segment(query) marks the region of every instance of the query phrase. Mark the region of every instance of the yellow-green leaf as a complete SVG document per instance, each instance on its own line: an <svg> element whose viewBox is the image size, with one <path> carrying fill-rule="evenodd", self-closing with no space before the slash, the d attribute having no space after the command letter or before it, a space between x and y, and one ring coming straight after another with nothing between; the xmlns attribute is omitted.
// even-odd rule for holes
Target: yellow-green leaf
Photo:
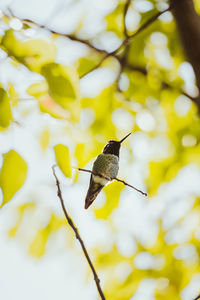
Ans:
<svg viewBox="0 0 200 300"><path fill-rule="evenodd" d="M66 67L55 63L51 63L43 66L41 74L46 78L49 88L49 90L50 94L57 103L66 108L67 108L66 102L73 101L77 98L77 87L78 81L73 71L74 70L70 70Z"/></svg>
<svg viewBox="0 0 200 300"><path fill-rule="evenodd" d="M48 129L44 129L46 130L43 130L40 136L40 144L43 151L45 151L47 148L49 144L50 140L50 131Z"/></svg>
<svg viewBox="0 0 200 300"><path fill-rule="evenodd" d="M106 195L106 201L104 206L100 208L95 210L95 214L97 218L101 218L106 219L118 205L119 204L120 194L124 186L118 182L115 181L105 187L104 190L104 191Z"/></svg>
<svg viewBox="0 0 200 300"><path fill-rule="evenodd" d="M18 40L15 35L13 30L9 28L5 33L2 39L2 40L1 44L6 48L10 55L11 55L18 60L17 61L27 66L31 71L40 72L41 68L41 66L47 63L54 61L56 56L56 49L55 45L51 41L35 39L36 40Z"/></svg>
<svg viewBox="0 0 200 300"><path fill-rule="evenodd" d="M47 93L48 91L48 86L46 82L47 81L42 81L38 83L35 83L29 86L26 91L29 95L36 97L38 97Z"/></svg>
<svg viewBox="0 0 200 300"><path fill-rule="evenodd" d="M96 55L90 55L89 59L88 57L81 57L78 61L78 73L80 77L81 77L90 72L98 63L99 57Z"/></svg>
<svg viewBox="0 0 200 300"><path fill-rule="evenodd" d="M38 258L42 257L45 253L46 249L46 245L49 235L49 231L44 228L45 229L40 229L37 233L35 237L31 243L29 249L29 254L33 256Z"/></svg>
<svg viewBox="0 0 200 300"><path fill-rule="evenodd" d="M48 239L51 232L55 232L59 230L62 226L66 224L66 223L65 219L63 219L59 218L52 213L51 217L48 224L43 228L39 229L31 243L29 249L29 254L37 258L38 258L42 257L45 253Z"/></svg>
<svg viewBox="0 0 200 300"><path fill-rule="evenodd" d="M0 126L4 128L5 128L9 126L12 119L12 115L11 108L8 95L7 95L6 91L2 88L0 88Z"/></svg>
<svg viewBox="0 0 200 300"><path fill-rule="evenodd" d="M56 160L61 170L66 177L71 177L71 163L69 150L67 146L61 144L57 144L59 145L54 146L55 156L56 156Z"/></svg>
<svg viewBox="0 0 200 300"><path fill-rule="evenodd" d="M8 91L12 105L15 106L17 105L17 102L19 98L19 95L11 82L9 82L9 89Z"/></svg>
<svg viewBox="0 0 200 300"><path fill-rule="evenodd" d="M27 173L27 165L23 158L14 150L10 150L10 151L4 154L3 155L3 164L0 173L0 186L2 190L3 196L3 201L1 205L2 206L10 201L15 194L23 185L26 179Z"/></svg>

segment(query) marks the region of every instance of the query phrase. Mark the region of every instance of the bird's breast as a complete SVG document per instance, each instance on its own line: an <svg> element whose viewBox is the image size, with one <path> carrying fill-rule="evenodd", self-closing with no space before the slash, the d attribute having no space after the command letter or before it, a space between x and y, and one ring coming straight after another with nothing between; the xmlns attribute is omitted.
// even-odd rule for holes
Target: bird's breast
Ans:
<svg viewBox="0 0 200 300"><path fill-rule="evenodd" d="M111 154L100 154L95 161L93 167L93 172L100 174L111 179L115 177L117 177L119 166L119 160L118 156ZM98 181L104 182L106 181L104 178L98 176ZM107 183L108 181L106 182Z"/></svg>

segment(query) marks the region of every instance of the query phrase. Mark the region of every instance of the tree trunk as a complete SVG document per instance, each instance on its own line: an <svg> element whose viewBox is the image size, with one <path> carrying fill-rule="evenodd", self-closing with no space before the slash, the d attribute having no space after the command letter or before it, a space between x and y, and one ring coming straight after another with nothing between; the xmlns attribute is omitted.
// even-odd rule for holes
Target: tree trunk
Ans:
<svg viewBox="0 0 200 300"><path fill-rule="evenodd" d="M194 6L193 0L170 0L170 4L172 8L172 12L176 21L179 33L187 59L191 64L193 68L196 77L196 81L199 91L200 91L200 17L196 12ZM200 111L200 93L199 93L198 97L193 99L197 104Z"/></svg>

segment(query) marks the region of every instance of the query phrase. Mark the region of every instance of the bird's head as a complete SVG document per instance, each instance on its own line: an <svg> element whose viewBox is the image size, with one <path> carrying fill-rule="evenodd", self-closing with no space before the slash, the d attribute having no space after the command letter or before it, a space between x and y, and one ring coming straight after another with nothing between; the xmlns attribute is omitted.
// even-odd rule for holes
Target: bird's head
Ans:
<svg viewBox="0 0 200 300"><path fill-rule="evenodd" d="M129 133L129 134L125 136L122 140L118 141L112 140L108 141L108 142L104 148L103 151L104 154L112 154L118 156L119 156L119 152L121 144L131 133Z"/></svg>

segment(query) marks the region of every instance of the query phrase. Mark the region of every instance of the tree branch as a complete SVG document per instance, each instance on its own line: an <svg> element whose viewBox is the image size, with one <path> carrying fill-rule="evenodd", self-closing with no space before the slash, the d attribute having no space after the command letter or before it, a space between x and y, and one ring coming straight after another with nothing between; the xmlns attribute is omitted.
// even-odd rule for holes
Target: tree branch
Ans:
<svg viewBox="0 0 200 300"><path fill-rule="evenodd" d="M164 13L170 10L171 8L171 6L168 7L168 8L163 11L159 12L149 19L143 24L140 27L135 33L127 37L126 38L123 42L123 45L126 45L141 32L145 29L155 21L157 20L159 16L160 16Z"/></svg>
<svg viewBox="0 0 200 300"><path fill-rule="evenodd" d="M44 29L50 32L54 35L58 35L64 37L65 37L73 41L78 42L84 44L91 49L103 54L107 54L107 51L97 48L88 40L80 38L72 34L67 34L56 31L50 28L46 25L37 23L30 19L22 19L18 18L22 21L21 22L25 23L29 23L41 29ZM10 8L8 8L9 13L10 17L12 17L19 18L15 15ZM5 16L9 17L5 12L4 14Z"/></svg>
<svg viewBox="0 0 200 300"><path fill-rule="evenodd" d="M117 89L120 93L121 91L119 87L119 83L120 75L127 66L127 59L130 47L130 43L132 39L145 29L151 24L155 21L156 21L159 16L168 11L172 8L170 7L169 7L163 11L159 12L151 18L144 23L134 34L130 35L128 35L127 28L126 29L125 19L130 3L130 1L128 0L127 1L125 5L123 16L124 24L124 32L125 38L124 40L118 49L115 50L112 54L118 55L117 54L119 51L123 49L124 45L125 47L124 52L122 56L118 58L118 62L119 61L121 66L120 69L119 73L116 80ZM127 68L131 69L129 64ZM144 74L147 74L147 71L145 71ZM141 69L137 69L140 71L141 73Z"/></svg>
<svg viewBox="0 0 200 300"><path fill-rule="evenodd" d="M68 38L73 41L82 43L89 47L89 48L98 52L102 54L104 54L104 56L96 66L88 72L81 76L82 77L83 77L94 70L95 70L100 67L100 66L106 58L110 57L111 56L117 59L122 66L120 71L123 71L123 67L126 63L126 59L128 54L129 47L128 46L131 40L146 28L152 23L161 15L167 11L170 10L170 7L163 11L158 13L154 16L145 22L134 34L130 36L128 35L125 23L125 17L127 13L129 5L130 5L130 0L127 0L127 1L125 5L123 16L124 14L124 30L125 38L121 45L118 48L111 52L108 52L105 50L97 48L88 40L82 39L76 36L69 34L60 33L52 29L45 25L39 24L29 19L21 19L22 22L27 22L32 24L42 29L44 29L52 33L52 34L62 36ZM124 53L122 57L118 57L118 55L123 49L124 45L125 46ZM13 13L11 9L9 8L8 10L11 17L16 17ZM118 82L119 80L119 75L118 77ZM5 12L4 15L6 15Z"/></svg>
<svg viewBox="0 0 200 300"><path fill-rule="evenodd" d="M200 54L199 56L200 50L200 18L195 10L193 0L170 0L170 4L172 5L172 12L176 21L179 33L180 38L187 58L193 67L196 78L197 84L199 91L199 95L194 100L197 104L200 112Z"/></svg>
<svg viewBox="0 0 200 300"><path fill-rule="evenodd" d="M114 180L115 180L124 184L125 185L130 187L140 193L144 195L145 196L147 196L147 193L142 191L131 185L122 180L119 179L115 177Z"/></svg>
<svg viewBox="0 0 200 300"><path fill-rule="evenodd" d="M99 279L95 269L90 258L84 243L79 233L79 232L70 216L69 215L65 207L60 186L60 183L55 172L55 168L56 166L55 164L52 168L54 177L55 177L57 188L57 194L60 200L63 211L65 216L68 223L71 227L74 232L76 237L78 240L80 244L87 261L91 269L94 276L95 284L96 282L97 289L102 300L106 300L100 285L100 279Z"/></svg>
<svg viewBox="0 0 200 300"><path fill-rule="evenodd" d="M102 57L98 64L88 71L84 73L84 74L79 77L82 78L88 74L99 68L104 61L104 60L110 56L108 52L104 57Z"/></svg>
<svg viewBox="0 0 200 300"><path fill-rule="evenodd" d="M140 193L146 196L147 196L147 193L144 192L138 189L122 180L115 177L113 178L112 179L102 175L103 174L99 174L94 172L93 171L81 168L74 168L77 169L80 171L87 172L105 179L109 181L115 180L124 184L125 185L130 187Z"/></svg>

